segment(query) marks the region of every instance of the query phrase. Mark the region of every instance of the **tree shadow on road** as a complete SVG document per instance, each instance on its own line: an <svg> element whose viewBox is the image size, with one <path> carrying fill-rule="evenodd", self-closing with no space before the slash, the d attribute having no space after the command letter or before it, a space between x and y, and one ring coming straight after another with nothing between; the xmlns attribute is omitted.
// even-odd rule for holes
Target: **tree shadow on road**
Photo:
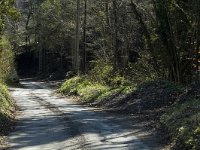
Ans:
<svg viewBox="0 0 200 150"><path fill-rule="evenodd" d="M144 128L145 121L142 122L136 117L103 112L85 107L79 105L71 102L67 102L66 100L56 96L48 97L42 96L42 98L32 97L32 101L33 100L39 103L44 107L52 112L52 114L46 113L44 110L44 113L36 114L30 117L19 118L17 125L14 132L10 136L11 149L24 149L37 146L44 147L44 150L49 148L49 149L53 148L47 146L48 144L55 145L54 150L69 149L134 149L136 150L145 149L147 144L148 149L160 149L164 146L157 142L157 138L149 132L147 132ZM29 110L31 109L32 112L37 112L40 107L34 107L28 106ZM29 86L25 88L25 89L29 89ZM25 90L19 88L17 90ZM42 88L38 88L35 90L39 90ZM59 143L59 145L56 149L56 147ZM62 145L62 148L59 146ZM30 85L30 89L32 89ZM52 101L51 103L48 101ZM21 110L22 112L25 110Z"/></svg>

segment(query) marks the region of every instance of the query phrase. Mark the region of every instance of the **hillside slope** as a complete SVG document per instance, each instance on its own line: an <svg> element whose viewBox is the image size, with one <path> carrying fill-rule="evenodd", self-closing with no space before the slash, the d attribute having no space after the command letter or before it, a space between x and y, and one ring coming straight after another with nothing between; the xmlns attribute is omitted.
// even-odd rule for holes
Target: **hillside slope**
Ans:
<svg viewBox="0 0 200 150"><path fill-rule="evenodd" d="M200 101L200 84L198 83L193 84L187 87L184 87L168 81L149 81L137 86L120 86L112 87L90 81L84 77L75 77L66 81L61 87L59 91L66 95L74 96L78 96L79 102L93 106L98 106L105 110L114 112L133 115L139 119L149 130L159 133L160 138L162 142L166 144L170 144L172 149L184 149L182 150L200 149L200 131L199 127L200 123L200 115L199 111Z"/></svg>
<svg viewBox="0 0 200 150"><path fill-rule="evenodd" d="M14 105L11 98L9 94L9 92L6 86L0 83L0 150L2 147L2 150L5 146L4 140L4 136L8 134L9 130L10 130L13 123L14 115Z"/></svg>

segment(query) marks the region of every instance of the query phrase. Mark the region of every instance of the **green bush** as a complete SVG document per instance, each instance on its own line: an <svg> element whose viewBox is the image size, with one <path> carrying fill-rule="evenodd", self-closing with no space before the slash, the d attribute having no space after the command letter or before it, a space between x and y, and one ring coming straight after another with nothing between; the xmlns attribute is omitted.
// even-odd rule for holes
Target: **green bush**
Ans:
<svg viewBox="0 0 200 150"><path fill-rule="evenodd" d="M14 54L13 54L11 45L9 41L5 38L0 38L0 79L1 83L3 80L3 82L9 79L9 77L11 73L14 69Z"/></svg>
<svg viewBox="0 0 200 150"><path fill-rule="evenodd" d="M133 78L135 79L135 76L127 76L131 74L128 74L131 72L131 68L129 67L125 70L128 72L127 75L122 75L125 74L121 72L117 72L115 69L114 71L113 64L100 59L99 60L93 61L92 64L93 68L89 71L88 76L92 81L97 82L101 84L103 84L116 87L121 86L126 86L131 85L134 83L130 81L134 81L135 85L136 84L136 80L132 80ZM141 77L142 77L141 73L140 76ZM146 74L146 73L147 72L143 73ZM146 78L145 79L146 81Z"/></svg>
<svg viewBox="0 0 200 150"><path fill-rule="evenodd" d="M106 84L110 82L110 80L113 76L113 69L112 64L104 62L103 60L96 60L98 61L93 61L92 63L94 67L93 68L89 73L90 79L94 81L95 82L101 83L102 84Z"/></svg>

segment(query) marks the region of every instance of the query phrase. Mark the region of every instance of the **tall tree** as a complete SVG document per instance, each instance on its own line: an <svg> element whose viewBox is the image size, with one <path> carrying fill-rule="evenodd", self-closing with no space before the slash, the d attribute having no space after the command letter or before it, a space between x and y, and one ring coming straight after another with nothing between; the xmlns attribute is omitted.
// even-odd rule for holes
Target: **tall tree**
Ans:
<svg viewBox="0 0 200 150"><path fill-rule="evenodd" d="M83 33L83 46L84 44L83 49L83 54L82 58L83 56L82 60L83 59L82 63L83 61L83 66L81 67L83 67L82 71L83 69L83 73L86 73L86 65L87 61L86 54L86 47L87 41L86 37L87 23L87 0L84 0L84 18Z"/></svg>
<svg viewBox="0 0 200 150"><path fill-rule="evenodd" d="M80 69L80 0L77 0L77 5L76 20L76 32L75 47L74 61L74 65L76 66L74 66L76 73L80 74L79 73Z"/></svg>

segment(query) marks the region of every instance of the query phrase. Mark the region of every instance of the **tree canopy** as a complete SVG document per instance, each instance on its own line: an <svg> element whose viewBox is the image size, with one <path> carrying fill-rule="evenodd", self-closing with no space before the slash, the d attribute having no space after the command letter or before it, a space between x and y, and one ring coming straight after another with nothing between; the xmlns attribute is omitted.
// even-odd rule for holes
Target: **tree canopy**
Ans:
<svg viewBox="0 0 200 150"><path fill-rule="evenodd" d="M1 24L1 32L5 28L7 33L16 37L14 39L10 38L12 44L14 43L16 53L19 54L18 50L22 49L31 54L37 65L37 73L44 74L50 74L53 72L62 72L73 71L76 73L88 73L93 72L98 74L98 70L106 72L108 67L111 74L117 74L132 80L140 81L156 78L166 79L180 83L189 83L193 80L199 78L199 19L200 9L198 0L187 1L183 0L144 0L140 1L134 0L124 0L120 1L112 0L98 0L94 1L90 0L45 0L41 1L35 0L17 0L17 7L21 15L19 21L11 29L12 23L5 24L10 15L15 19L19 16L14 7L14 0L3 0L0 7L1 15L0 26Z"/></svg>

